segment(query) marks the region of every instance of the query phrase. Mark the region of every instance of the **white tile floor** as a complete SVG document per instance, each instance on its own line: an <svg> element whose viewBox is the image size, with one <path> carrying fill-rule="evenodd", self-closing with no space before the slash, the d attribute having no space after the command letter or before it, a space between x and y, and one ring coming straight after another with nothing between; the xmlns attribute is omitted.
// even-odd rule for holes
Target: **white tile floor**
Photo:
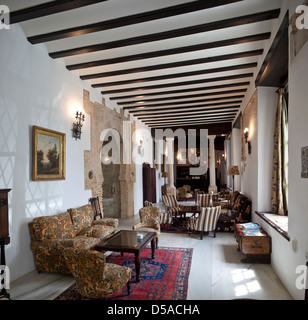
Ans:
<svg viewBox="0 0 308 320"><path fill-rule="evenodd" d="M159 240L159 246L176 247L185 247L194 249L190 274L187 300L219 300L242 299L279 300L293 300L273 270L269 264L242 264L241 259L245 256L237 251L237 245L234 237L232 233L217 233L216 238L212 238L212 234L203 237L202 241L198 235L165 233L161 233ZM38 274L34 271L11 283L9 292L13 300L52 300L70 286L74 281L73 277L69 275L50 274L46 273ZM131 230L131 226L139 221L139 217L135 216L131 218L120 220L120 229L127 229Z"/></svg>

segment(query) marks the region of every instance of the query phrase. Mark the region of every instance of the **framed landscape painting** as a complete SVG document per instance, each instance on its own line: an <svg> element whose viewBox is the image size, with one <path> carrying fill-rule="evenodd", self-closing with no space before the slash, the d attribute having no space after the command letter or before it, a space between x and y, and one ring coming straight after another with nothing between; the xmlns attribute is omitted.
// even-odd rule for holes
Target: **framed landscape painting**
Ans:
<svg viewBox="0 0 308 320"><path fill-rule="evenodd" d="M64 133L59 132L43 128L37 126L33 126L32 135L33 135L32 148L32 180L36 181L57 180L65 180L65 141L66 137Z"/></svg>

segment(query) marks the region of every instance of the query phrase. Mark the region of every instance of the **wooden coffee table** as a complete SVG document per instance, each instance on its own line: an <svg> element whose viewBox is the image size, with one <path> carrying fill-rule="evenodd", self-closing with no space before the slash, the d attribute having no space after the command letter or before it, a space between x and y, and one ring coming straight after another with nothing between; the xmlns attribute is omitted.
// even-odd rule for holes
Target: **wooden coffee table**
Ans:
<svg viewBox="0 0 308 320"><path fill-rule="evenodd" d="M195 215L200 213L200 208L196 205L184 205L178 212L178 213L180 217L180 226L184 227L183 226L186 224L186 213L192 213L192 216L190 217L194 217Z"/></svg>
<svg viewBox="0 0 308 320"><path fill-rule="evenodd" d="M109 251L134 253L135 257L136 281L139 282L140 280L140 253L151 240L152 257L150 258L154 259L155 255L155 242L156 232L149 232L126 230L120 230L108 239L102 241L95 246L95 250L100 251Z"/></svg>

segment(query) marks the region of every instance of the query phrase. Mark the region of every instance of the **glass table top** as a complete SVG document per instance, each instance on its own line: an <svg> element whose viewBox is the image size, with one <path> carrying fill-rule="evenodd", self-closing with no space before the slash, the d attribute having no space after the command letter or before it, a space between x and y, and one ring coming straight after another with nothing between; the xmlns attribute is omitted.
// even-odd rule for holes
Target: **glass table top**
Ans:
<svg viewBox="0 0 308 320"><path fill-rule="evenodd" d="M132 247L136 247L142 244L148 237L149 233L150 232L121 230L121 231L109 239L105 240L103 244L104 246L113 247L111 246L118 247L126 247L124 248Z"/></svg>

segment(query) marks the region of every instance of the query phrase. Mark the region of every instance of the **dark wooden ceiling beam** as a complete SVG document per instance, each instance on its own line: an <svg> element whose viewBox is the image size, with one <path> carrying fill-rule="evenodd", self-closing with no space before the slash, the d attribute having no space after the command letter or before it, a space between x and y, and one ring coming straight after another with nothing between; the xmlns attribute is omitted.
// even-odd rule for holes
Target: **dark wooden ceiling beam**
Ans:
<svg viewBox="0 0 308 320"><path fill-rule="evenodd" d="M52 1L35 6L11 12L10 15L10 23L13 24L50 15L70 10L75 9L97 3L103 2L108 0L55 0L57 1Z"/></svg>
<svg viewBox="0 0 308 320"><path fill-rule="evenodd" d="M122 40L118 40L106 43L92 45L76 48L54 52L49 53L50 57L55 58L61 58L76 55L83 54L110 49L146 43L180 37L187 36L194 34L201 33L227 28L274 19L278 18L280 13L280 9L276 9L274 10L258 13L229 19L207 23L200 25L187 27L168 31L129 38Z"/></svg>
<svg viewBox="0 0 308 320"><path fill-rule="evenodd" d="M100 93L105 94L111 94L136 91L140 92L140 93L145 90L150 90L167 88L179 86L194 85L205 83L234 80L244 78L249 78L253 77L253 73L247 73L245 74L241 74L237 75L220 77L204 79L188 81L182 81L180 82L163 84L155 85L140 87L127 88L117 89L103 91ZM97 87L95 84L91 86L95 88Z"/></svg>
<svg viewBox="0 0 308 320"><path fill-rule="evenodd" d="M144 12L128 16L86 25L71 28L30 37L27 39L33 44L51 41L97 32L108 30L112 29L156 20L175 16L207 9L232 3L238 2L243 0L209 0L207 1L198 1L186 3L169 7L147 12Z"/></svg>
<svg viewBox="0 0 308 320"><path fill-rule="evenodd" d="M175 62L171 63L159 64L134 68L128 69L123 69L112 71L93 74L83 75L79 77L83 80L89 80L99 78L110 77L122 75L126 75L136 73L154 71L182 67L215 62L236 59L245 58L255 56L259 56L263 54L263 49L258 49L260 50L256 50L234 53L225 55L217 56L212 56L204 58L195 59ZM221 68L213 69L211 70L219 70L217 71L211 71L216 72L228 71L232 68L240 69L241 68L245 68L256 67L258 63L253 63L251 64L225 67ZM135 81L140 81L139 79Z"/></svg>
<svg viewBox="0 0 308 320"><path fill-rule="evenodd" d="M151 82L164 80L180 78L196 76L209 74L213 73L226 72L238 70L249 69L257 67L257 63L249 63L247 64L237 65L217 68L200 70L187 72L178 73L161 75L162 76L156 76L141 78L130 80L124 80L109 82L105 82L93 84L92 87L97 88L112 86L119 86L124 85L139 84L145 82ZM81 80L87 80L86 78Z"/></svg>
<svg viewBox="0 0 308 320"><path fill-rule="evenodd" d="M186 109L193 110L203 110L207 108L215 107L220 106L226 106L230 105L233 107L238 105L241 104L242 100L237 100L235 101L223 102L206 104L193 106L189 105L185 106L171 106L167 108L162 107L158 107L152 108L154 107L148 108L144 108L129 110L130 113L135 114L139 114L144 112L145 111L151 111L160 110L161 113L168 111L170 112L171 109L182 110L188 110Z"/></svg>
<svg viewBox="0 0 308 320"><path fill-rule="evenodd" d="M233 118L228 118L224 119L220 119L204 120L194 120L179 122L175 123L175 122L166 123L152 124L148 124L149 127L155 127L157 128L162 127L166 128L167 127L176 126L180 127L180 125L184 125L199 124L220 123L225 122L231 122L235 119Z"/></svg>
<svg viewBox="0 0 308 320"><path fill-rule="evenodd" d="M185 119L183 120L198 119L214 119L227 118L236 116L237 113L236 112L232 112L232 113L225 114L221 114L217 115L218 114L200 115L193 115L179 116L167 117L163 117L160 119L142 119L138 117L138 119L145 123L149 123L164 122L172 120L176 121L178 120Z"/></svg>
<svg viewBox="0 0 308 320"><path fill-rule="evenodd" d="M175 90L171 90L164 92L160 92L144 93L140 95L137 94L133 95L118 96L114 97L109 97L110 100L116 100L140 98L147 97L164 95L173 94L189 93L198 91L202 91L215 90L232 88L237 87L243 87L241 86L248 87L250 83L251 82L240 82L236 83L228 84L212 86L204 87L200 87L187 89ZM223 94L224 91L218 91L217 94Z"/></svg>
<svg viewBox="0 0 308 320"><path fill-rule="evenodd" d="M181 115L189 113L189 114L193 114L197 113L201 114L214 113L218 113L229 112L238 111L240 107L240 105L235 105L231 106L226 106L213 108L209 107L205 108L194 108L179 110L178 109L168 110L168 109L164 111L160 110L156 111L152 111L140 112L136 113L130 112L131 113L135 116L143 118L148 117L153 117L153 118L169 116L171 114L177 114Z"/></svg>
<svg viewBox="0 0 308 320"><path fill-rule="evenodd" d="M217 118L203 118L178 120L174 120L168 121L170 120L158 122L150 122L152 121L146 122L142 122L146 125L160 125L167 124L165 125L174 124L191 123L213 122L228 121L233 120L234 118L234 116L227 116L229 117Z"/></svg>
<svg viewBox="0 0 308 320"><path fill-rule="evenodd" d="M66 66L68 70L75 70L96 67L101 66L121 63L147 59L166 56L170 55L186 53L215 48L234 45L242 44L259 41L266 40L270 38L271 34L270 32L267 33L257 34L219 41L208 43L204 43L195 45L176 48L151 52L142 53L133 55L101 60L93 61L70 65Z"/></svg>
<svg viewBox="0 0 308 320"><path fill-rule="evenodd" d="M288 30L289 24L289 16L288 12L287 12L281 25L271 46L265 58L258 74L255 81L255 86L270 86L275 87L282 86L287 81L288 77L288 70L289 52L288 48L289 44Z"/></svg>
<svg viewBox="0 0 308 320"><path fill-rule="evenodd" d="M122 108L125 110L132 110L140 108L140 107L145 108L167 107L172 106L177 106L185 104L192 106L195 106L194 103L210 103L218 101L226 100L230 100L241 99L245 97L245 95L236 95L238 96L222 97L207 99L203 99L187 101L181 101L165 103L151 104L142 105L138 106L127 106Z"/></svg>
<svg viewBox="0 0 308 320"><path fill-rule="evenodd" d="M241 93L245 93L247 91L247 87L243 89L233 90L228 90L219 92L215 92L203 93L192 95L174 96L170 96L162 98L150 99L143 99L131 101L117 102L118 105L123 105L123 106L127 105L131 105L135 104L140 106L142 104L140 103L158 102L166 101L171 100L192 99L202 97L218 96L219 95L227 96L231 94Z"/></svg>
<svg viewBox="0 0 308 320"><path fill-rule="evenodd" d="M183 126L173 127L172 130L176 130L179 128L184 129L186 133L191 129L196 130L197 137L200 132L200 129L208 129L208 134L211 135L225 135L229 133L232 129L232 122L230 121L231 122L223 123L210 124L196 125L192 126L188 124L189 125ZM155 132L156 128L151 128L151 133L152 137L155 137ZM166 127L162 126L161 129L165 128Z"/></svg>
<svg viewBox="0 0 308 320"><path fill-rule="evenodd" d="M173 117L191 115L204 115L219 114L217 115L224 114L233 113L238 111L238 108L232 108L228 107L223 110L225 108L210 110L189 111L176 111L178 110L168 112L165 114L159 114L161 113L155 114L144 114L138 115L138 119L148 120L160 118Z"/></svg>

